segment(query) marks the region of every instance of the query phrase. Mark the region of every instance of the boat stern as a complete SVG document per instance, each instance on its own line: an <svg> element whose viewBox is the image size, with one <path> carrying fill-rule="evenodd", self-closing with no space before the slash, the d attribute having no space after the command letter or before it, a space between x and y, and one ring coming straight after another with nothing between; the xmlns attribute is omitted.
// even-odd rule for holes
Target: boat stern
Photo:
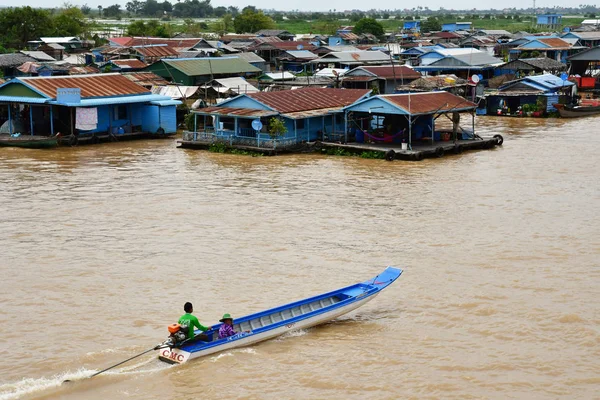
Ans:
<svg viewBox="0 0 600 400"><path fill-rule="evenodd" d="M186 362L190 357L191 353L182 350L177 348L165 348L159 350L159 360L166 362L170 364L181 364Z"/></svg>

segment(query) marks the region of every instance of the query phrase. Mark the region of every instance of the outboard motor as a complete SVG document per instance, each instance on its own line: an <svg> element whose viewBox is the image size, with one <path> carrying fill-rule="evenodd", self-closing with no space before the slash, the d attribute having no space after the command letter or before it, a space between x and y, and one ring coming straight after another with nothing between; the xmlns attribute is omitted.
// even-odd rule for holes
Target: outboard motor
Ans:
<svg viewBox="0 0 600 400"><path fill-rule="evenodd" d="M168 326L168 330L170 334L168 341L170 341L173 346L179 344L187 339L187 333L188 327L182 327L179 323L175 323Z"/></svg>

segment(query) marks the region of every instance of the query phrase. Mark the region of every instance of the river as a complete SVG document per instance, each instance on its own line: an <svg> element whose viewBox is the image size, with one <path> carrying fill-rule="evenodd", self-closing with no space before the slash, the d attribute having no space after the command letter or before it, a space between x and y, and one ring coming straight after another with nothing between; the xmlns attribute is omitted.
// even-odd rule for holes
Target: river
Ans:
<svg viewBox="0 0 600 400"><path fill-rule="evenodd" d="M600 118L569 120L482 117L476 122L480 134L503 134L503 147L411 163L305 154L257 158L179 149L172 140L126 142L46 151L0 148L0 187L1 219L0 398L121 399L156 399L205 396L255 399L316 398L597 399L600 380L600 181L599 176ZM261 344L200 359L181 366L168 366L149 354L90 380L77 380L149 348L166 338L168 325L178 320L185 301L192 301L201 323L215 324L223 313L244 315L371 278L389 264L405 269L400 279L364 307L327 325L295 332ZM76 379L72 384L60 385L63 379Z"/></svg>

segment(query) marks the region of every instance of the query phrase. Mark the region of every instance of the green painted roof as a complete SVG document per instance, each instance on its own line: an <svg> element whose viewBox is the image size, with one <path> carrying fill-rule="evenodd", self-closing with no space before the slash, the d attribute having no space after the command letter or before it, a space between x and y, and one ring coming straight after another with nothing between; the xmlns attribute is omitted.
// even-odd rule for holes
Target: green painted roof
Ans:
<svg viewBox="0 0 600 400"><path fill-rule="evenodd" d="M188 76L194 76L245 73L261 72L261 70L242 59L235 57L213 57L209 58L199 58L177 59L164 59L161 61Z"/></svg>

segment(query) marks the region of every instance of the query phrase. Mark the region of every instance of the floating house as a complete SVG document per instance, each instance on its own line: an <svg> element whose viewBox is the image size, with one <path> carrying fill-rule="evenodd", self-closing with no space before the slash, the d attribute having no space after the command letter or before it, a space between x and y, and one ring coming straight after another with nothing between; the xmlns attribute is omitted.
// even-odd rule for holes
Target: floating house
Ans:
<svg viewBox="0 0 600 400"><path fill-rule="evenodd" d="M525 114L529 111L537 114L533 116L540 116L548 112L555 112L556 110L552 105L558 103L563 103L572 96L574 83L568 80L564 80L551 74L543 74L545 75L528 76L523 78L508 82L500 86L497 90L488 92L485 97L487 104L487 113L491 115L520 115L520 111Z"/></svg>
<svg viewBox="0 0 600 400"><path fill-rule="evenodd" d="M465 78L474 73L480 74L486 79L494 76L494 69L504 62L500 59L492 56L487 53L474 49L445 49L443 52L438 50L426 53L419 57L421 61L421 65L415 67L415 70L427 74L454 74L460 77ZM443 58L438 58L439 53L443 55Z"/></svg>
<svg viewBox="0 0 600 400"><path fill-rule="evenodd" d="M367 65L379 65L390 64L390 56L380 51L343 51L339 52L332 52L309 62L312 64L316 64L320 67L339 68L345 68L350 69L358 66Z"/></svg>
<svg viewBox="0 0 600 400"><path fill-rule="evenodd" d="M526 58L514 60L496 67L495 75L511 74L519 77L527 75L535 75L542 74L545 72L555 73L566 70L567 66L561 62L543 57L541 58Z"/></svg>
<svg viewBox="0 0 600 400"><path fill-rule="evenodd" d="M288 31L287 30L267 29L262 29L264 30L260 30L255 34L259 37L277 37L282 40L285 41L291 41L294 39L294 35Z"/></svg>
<svg viewBox="0 0 600 400"><path fill-rule="evenodd" d="M307 50L289 50L284 52L278 57L276 61L280 70L296 72L302 72L305 68L304 64L319 57L311 52Z"/></svg>
<svg viewBox="0 0 600 400"><path fill-rule="evenodd" d="M181 59L163 59L147 67L145 71L153 72L158 75L174 83L191 86L205 83L213 79L240 76L244 77L257 75L263 71L237 56L228 56L226 57L216 57Z"/></svg>
<svg viewBox="0 0 600 400"><path fill-rule="evenodd" d="M588 31L578 32L573 31L566 33L561 36L562 39L577 39L577 45L582 46L589 48L595 47L600 45L600 31Z"/></svg>
<svg viewBox="0 0 600 400"><path fill-rule="evenodd" d="M147 65L138 59L119 59L117 60L111 60L102 66L103 69L108 69L112 72L132 72L139 71L145 68Z"/></svg>
<svg viewBox="0 0 600 400"><path fill-rule="evenodd" d="M48 136L61 133L63 140L73 145L84 141L97 142L101 140L154 135L159 137L176 133L176 105L181 103L164 96L153 95L150 91L119 74L95 74L93 75L16 78L0 85L0 132Z"/></svg>
<svg viewBox="0 0 600 400"><path fill-rule="evenodd" d="M581 52L569 57L568 58L568 62L571 66L571 74L578 74L582 76L589 75L593 72L597 71L600 67L600 46L599 46Z"/></svg>
<svg viewBox="0 0 600 400"><path fill-rule="evenodd" d="M386 65L382 66L366 66L358 67L345 73L342 77L342 86L346 88L375 89L377 94L390 94L395 92L395 87L399 85L405 85L421 77L420 73L406 66L394 65Z"/></svg>
<svg viewBox="0 0 600 400"><path fill-rule="evenodd" d="M489 148L502 143L501 137L483 139L474 133L476 104L463 98L447 92L430 92L429 93L378 95L360 100L344 108L344 119L346 123L345 138L339 143L324 143L325 147L341 148L347 151L360 153L366 151L384 152L387 160L399 158L417 161L428 156L441 157L447 152L459 153L466 149ZM449 122L444 126L438 122L440 118ZM461 118L461 114L466 114L472 118Z"/></svg>
<svg viewBox="0 0 600 400"><path fill-rule="evenodd" d="M344 107L369 96L371 90L355 89L304 88L304 89L244 94L221 103L217 106L205 108L195 111L194 129L184 133L182 147L205 148L217 141L233 146L258 150L292 147L300 143L325 138L344 137L345 123L341 111ZM271 118L280 118L286 127L286 131L276 141L267 133Z"/></svg>
<svg viewBox="0 0 600 400"><path fill-rule="evenodd" d="M567 57L585 48L581 46L574 46L574 44L577 40L554 38L550 38L532 39L510 50L510 60L519 58L524 54L536 54L562 62L566 64Z"/></svg>

